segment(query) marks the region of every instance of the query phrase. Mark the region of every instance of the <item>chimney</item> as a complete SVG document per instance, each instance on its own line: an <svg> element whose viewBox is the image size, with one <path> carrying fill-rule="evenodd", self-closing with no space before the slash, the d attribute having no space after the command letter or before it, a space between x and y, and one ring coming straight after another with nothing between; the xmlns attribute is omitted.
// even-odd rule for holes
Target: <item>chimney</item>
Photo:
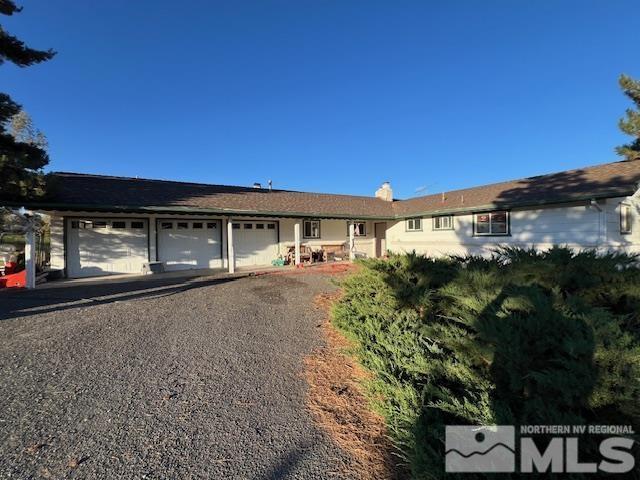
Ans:
<svg viewBox="0 0 640 480"><path fill-rule="evenodd" d="M254 183L253 184L253 188L257 189L261 189L262 188L260 183L256 182Z"/></svg>
<svg viewBox="0 0 640 480"><path fill-rule="evenodd" d="M393 194L392 189L389 182L385 181L381 186L375 193L375 197L386 201L393 201Z"/></svg>

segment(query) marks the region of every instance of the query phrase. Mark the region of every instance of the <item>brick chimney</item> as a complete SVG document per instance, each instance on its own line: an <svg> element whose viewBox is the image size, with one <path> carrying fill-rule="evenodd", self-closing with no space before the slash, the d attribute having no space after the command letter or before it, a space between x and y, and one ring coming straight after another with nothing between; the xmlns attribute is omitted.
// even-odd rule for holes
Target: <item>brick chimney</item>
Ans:
<svg viewBox="0 0 640 480"><path fill-rule="evenodd" d="M375 193L375 197L386 201L393 201L393 194L391 186L389 182L385 181L381 186Z"/></svg>

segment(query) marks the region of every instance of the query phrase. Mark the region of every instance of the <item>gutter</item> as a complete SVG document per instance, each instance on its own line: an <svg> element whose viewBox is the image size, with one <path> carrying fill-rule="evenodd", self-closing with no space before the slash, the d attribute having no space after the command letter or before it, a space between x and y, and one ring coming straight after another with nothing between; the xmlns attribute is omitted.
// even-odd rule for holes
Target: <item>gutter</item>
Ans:
<svg viewBox="0 0 640 480"><path fill-rule="evenodd" d="M552 205L561 205L570 203L591 202L595 200L610 198L621 196L629 196L634 194L638 190L621 190L604 192L597 195L591 195L577 196L569 199L561 200L543 200L518 203L494 203L454 208L449 208L432 210L415 213L395 215L394 219L404 219L418 217L431 216L460 213L472 213L482 211L498 209L507 210L515 208L538 207Z"/></svg>
<svg viewBox="0 0 640 480"><path fill-rule="evenodd" d="M52 203L8 203L7 206L29 206L29 208L45 211L78 211L112 213L145 213L152 214L156 213L189 214L231 215L236 216L301 218L361 220L394 220L395 216L380 216L349 214L338 214L293 212L227 209L222 208L214 209L195 207L182 207L178 206L170 207L146 206L108 205L76 204Z"/></svg>
<svg viewBox="0 0 640 480"><path fill-rule="evenodd" d="M561 201L555 200L543 200L518 203L490 203L481 205L447 208L390 215L375 215L343 214L339 213L331 214L316 212L309 213L303 212L292 212L230 209L221 208L213 209L208 208L175 206L171 207L149 206L76 204L36 202L32 203L23 203L9 202L4 205L17 207L22 206L45 211L57 210L114 213L145 213L152 214L157 213L226 215L264 217L304 218L325 219L370 220L395 221L418 217L427 217L448 214L470 213L489 210L535 207L581 202L589 202L600 199L633 195L637 190L628 189L604 192L600 194L579 196Z"/></svg>

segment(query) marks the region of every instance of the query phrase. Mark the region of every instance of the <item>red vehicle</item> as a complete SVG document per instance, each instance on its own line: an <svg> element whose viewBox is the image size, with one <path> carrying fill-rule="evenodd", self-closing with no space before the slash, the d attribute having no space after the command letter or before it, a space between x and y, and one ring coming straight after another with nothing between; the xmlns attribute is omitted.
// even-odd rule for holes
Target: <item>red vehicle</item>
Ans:
<svg viewBox="0 0 640 480"><path fill-rule="evenodd" d="M20 256L16 249L13 245L4 245L0 247L0 276L5 275L10 275L18 271L19 261Z"/></svg>

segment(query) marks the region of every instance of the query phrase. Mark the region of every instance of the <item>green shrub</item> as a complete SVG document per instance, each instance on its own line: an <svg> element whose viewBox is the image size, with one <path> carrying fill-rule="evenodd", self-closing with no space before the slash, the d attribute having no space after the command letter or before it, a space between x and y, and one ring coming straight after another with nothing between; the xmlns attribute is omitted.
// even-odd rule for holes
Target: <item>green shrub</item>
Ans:
<svg viewBox="0 0 640 480"><path fill-rule="evenodd" d="M557 247L545 252L512 248L496 251L492 258L468 257L435 259L413 254L392 256L387 260L363 260L361 270L340 283L345 296L333 308L334 324L356 343L356 354L363 365L375 374L367 387L375 408L385 417L392 437L415 478L440 478L444 476L444 425L471 424L549 425L603 423L630 424L640 431L640 412L637 404L640 397L640 271L633 256L618 254L599 255ZM597 447L587 444L587 455Z"/></svg>

